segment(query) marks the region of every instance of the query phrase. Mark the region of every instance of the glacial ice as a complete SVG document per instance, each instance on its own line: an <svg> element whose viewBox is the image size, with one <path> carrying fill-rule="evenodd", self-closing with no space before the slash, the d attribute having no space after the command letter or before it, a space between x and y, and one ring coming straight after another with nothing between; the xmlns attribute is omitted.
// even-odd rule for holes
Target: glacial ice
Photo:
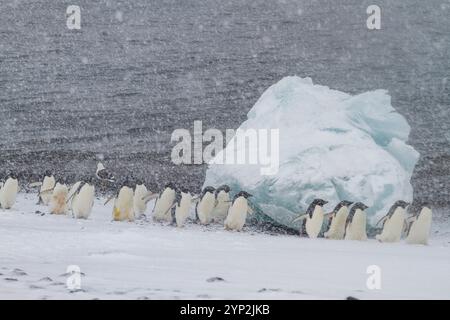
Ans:
<svg viewBox="0 0 450 320"><path fill-rule="evenodd" d="M391 99L386 90L376 90L353 96L321 85L315 85L311 79L292 76L284 78L266 90L248 114L248 118L238 129L279 129L279 169L276 175L261 175L259 164L214 164L214 160L209 164L204 185L218 186L225 183L229 184L233 191L245 190L253 194L252 202L262 214L287 227L298 228L298 224L291 222L295 216L305 211L309 203L315 198L322 198L330 202L325 206L326 211L330 210L341 200L361 201L370 207L367 211L371 222L384 215L396 200L412 201L413 191L410 179L419 155L415 149L407 144L410 127L404 117L397 113L391 105ZM222 152L236 151L239 146L228 144Z"/></svg>

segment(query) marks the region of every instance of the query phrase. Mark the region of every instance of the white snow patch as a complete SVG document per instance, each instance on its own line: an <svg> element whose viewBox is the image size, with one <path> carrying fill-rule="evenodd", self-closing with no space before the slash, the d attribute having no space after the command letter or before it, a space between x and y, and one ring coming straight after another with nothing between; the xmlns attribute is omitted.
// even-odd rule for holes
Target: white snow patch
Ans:
<svg viewBox="0 0 450 320"><path fill-rule="evenodd" d="M450 236L448 232L433 238L430 246L412 246L404 243L382 244L372 240L366 242L336 241L321 239L312 240L295 236L273 236L254 232L248 229L243 232L227 232L220 226L207 228L191 223L182 229L149 222L111 222L111 205L104 207L98 199L89 220L75 220L67 216L54 216L47 214L47 208L35 205L36 195L20 194L14 209L0 212L0 299L168 299L343 299L350 295L362 299L436 299L450 297L450 252L449 248ZM66 288L66 268L70 265L78 265L84 274L81 284L83 291L72 293ZM382 290L369 290L366 286L366 267L376 264L382 268ZM207 282L212 277L220 277L226 281ZM46 214L42 216L35 213L36 209Z"/></svg>

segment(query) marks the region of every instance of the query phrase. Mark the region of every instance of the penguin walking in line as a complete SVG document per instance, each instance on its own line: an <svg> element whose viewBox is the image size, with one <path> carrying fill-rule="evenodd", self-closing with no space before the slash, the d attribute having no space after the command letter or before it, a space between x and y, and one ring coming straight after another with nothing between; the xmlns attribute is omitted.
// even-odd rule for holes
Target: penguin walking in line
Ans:
<svg viewBox="0 0 450 320"><path fill-rule="evenodd" d="M349 207L353 202L348 201L344 200L339 202L334 209L331 214L331 223L329 229L324 233L324 237L329 239L340 240L344 239L346 222L349 212Z"/></svg>
<svg viewBox="0 0 450 320"><path fill-rule="evenodd" d="M45 206L49 205L51 198L51 193L43 191L49 190L53 190L56 184L56 181L54 176L49 169L44 174L44 176L42 184L41 184L39 192L40 196L39 195L38 205L41 204L45 205Z"/></svg>
<svg viewBox="0 0 450 320"><path fill-rule="evenodd" d="M131 178L127 176L122 184L114 201L113 214L113 221L134 221L135 217L134 208L134 192L133 190L134 186L133 182ZM108 200L105 204L109 202Z"/></svg>
<svg viewBox="0 0 450 320"><path fill-rule="evenodd" d="M50 213L53 214L59 215L64 214L66 214L68 209L68 205L67 203L69 191L67 186L66 185L63 180L60 180L60 182L57 182L53 190L49 191L45 190L39 195L45 194L48 192L52 192L51 195L50 204L49 202L50 209Z"/></svg>
<svg viewBox="0 0 450 320"><path fill-rule="evenodd" d="M86 219L90 216L94 203L95 191L95 187L91 177L82 182L78 182L74 185L69 193L67 202L70 202L70 207L74 218L81 219Z"/></svg>
<svg viewBox="0 0 450 320"><path fill-rule="evenodd" d="M247 218L247 214L252 214L253 212L251 208L248 203L248 198L253 196L245 191L241 191L235 195L230 208L229 209L228 214L224 222L224 226L226 230L232 230L241 231L245 223Z"/></svg>
<svg viewBox="0 0 450 320"><path fill-rule="evenodd" d="M359 201L352 206L348 215L346 223L346 227L345 240L356 240L363 241L367 240L366 225L366 214L364 210L369 207Z"/></svg>
<svg viewBox="0 0 450 320"><path fill-rule="evenodd" d="M375 237L378 241L383 242L399 242L401 238L402 232L404 228L406 216L405 209L410 204L402 200L398 200L391 207L386 216L383 217L376 225L384 221L383 228L382 232Z"/></svg>
<svg viewBox="0 0 450 320"><path fill-rule="evenodd" d="M136 185L134 192L134 205L135 217L138 218L143 215L144 215L147 208L147 202L145 198L148 193L149 193L147 188L142 181L138 181L137 180Z"/></svg>
<svg viewBox="0 0 450 320"><path fill-rule="evenodd" d="M210 223L212 219L212 212L214 208L216 203L216 199L214 194L215 190L212 186L206 186L203 190L199 200L197 203L195 211L197 219L199 220L201 224L206 225Z"/></svg>
<svg viewBox="0 0 450 320"><path fill-rule="evenodd" d="M212 220L215 222L222 222L226 219L230 205L230 194L229 194L231 190L229 186L227 185L223 185L221 186L215 190L215 206L212 212Z"/></svg>
<svg viewBox="0 0 450 320"><path fill-rule="evenodd" d="M163 191L158 196L153 209L153 218L155 221L166 222L172 223L172 216L171 209L175 201L176 191L176 187L171 183L167 183Z"/></svg>
<svg viewBox="0 0 450 320"><path fill-rule="evenodd" d="M422 208L419 214L408 219L410 222L407 232L406 242L409 244L418 244L427 245L432 221L432 210L426 206Z"/></svg>
<svg viewBox="0 0 450 320"><path fill-rule="evenodd" d="M179 228L183 227L186 221L190 214L191 205L192 205L193 198L189 191L185 188L181 188L177 190L175 200L175 204L173 205L172 212L173 219L176 224Z"/></svg>
<svg viewBox="0 0 450 320"><path fill-rule="evenodd" d="M317 238L322 228L323 223L324 219L323 206L329 202L321 199L315 199L309 206L306 212L306 214L302 215L292 221L294 222L300 220L306 219L306 222L304 222L306 230L306 232L310 238ZM302 232L302 230L299 231Z"/></svg>
<svg viewBox="0 0 450 320"><path fill-rule="evenodd" d="M17 176L13 173L9 173L6 177L6 181L4 183L0 184L0 206L4 209L11 209L15 203L16 201L17 194L19 190L18 180Z"/></svg>

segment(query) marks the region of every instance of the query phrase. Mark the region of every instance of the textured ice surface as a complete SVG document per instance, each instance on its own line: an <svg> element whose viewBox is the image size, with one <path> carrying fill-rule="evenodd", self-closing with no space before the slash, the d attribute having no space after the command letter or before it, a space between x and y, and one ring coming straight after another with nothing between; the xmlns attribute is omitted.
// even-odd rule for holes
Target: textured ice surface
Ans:
<svg viewBox="0 0 450 320"><path fill-rule="evenodd" d="M217 186L227 182L236 191L243 188L254 195L253 201L265 214L280 223L289 227L298 227L291 222L294 215L304 211L313 198L319 197L330 201L325 209L330 209L341 200L361 201L371 207L366 211L373 217L386 213L393 202L400 199L412 201L413 192L410 180L414 167L419 157L419 153L406 143L410 130L408 123L391 105L391 98L385 90L379 90L368 92L354 96L322 86L313 84L311 78L286 77L266 90L248 114L248 120L241 125L240 129L278 128L280 132L280 165L278 173L273 176L260 175L260 165L211 165L207 171L205 185Z"/></svg>

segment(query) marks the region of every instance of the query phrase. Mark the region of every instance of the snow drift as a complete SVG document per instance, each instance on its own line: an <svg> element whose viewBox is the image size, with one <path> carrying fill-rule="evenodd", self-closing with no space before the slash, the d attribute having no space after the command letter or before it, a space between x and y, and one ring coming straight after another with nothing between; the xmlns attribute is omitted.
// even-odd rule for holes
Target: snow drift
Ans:
<svg viewBox="0 0 450 320"><path fill-rule="evenodd" d="M392 203L400 199L412 201L413 191L410 182L411 175L419 156L418 152L406 143L410 130L408 123L391 105L391 98L385 90L379 90L368 92L354 96L319 85L314 85L311 79L293 76L284 78L266 90L248 114L248 119L238 129L279 129L279 156L280 166L277 174L270 176L260 174L260 165L243 165L215 164L213 159L206 173L205 185L218 186L227 182L234 191L245 190L254 195L253 202L264 215L287 227L299 227L291 222L295 215L304 211L314 198L319 197L330 201L325 208L331 210L335 204L344 199L363 202L371 207L367 211L373 218L387 212ZM238 145L229 143L223 152L229 152L228 148L233 148L236 153ZM248 148L247 144L239 147Z"/></svg>

